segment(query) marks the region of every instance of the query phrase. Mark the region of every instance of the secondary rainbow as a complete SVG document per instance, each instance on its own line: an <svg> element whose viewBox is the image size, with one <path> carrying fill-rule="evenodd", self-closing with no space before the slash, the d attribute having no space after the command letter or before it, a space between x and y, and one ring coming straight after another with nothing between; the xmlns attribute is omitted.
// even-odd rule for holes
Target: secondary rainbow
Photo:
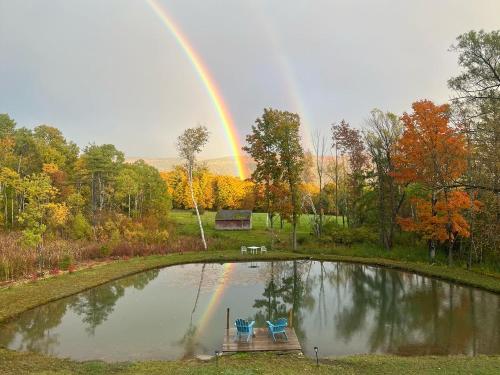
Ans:
<svg viewBox="0 0 500 375"><path fill-rule="evenodd" d="M230 113L214 81L200 56L196 52L188 39L182 32L182 31L169 15L165 7L160 4L158 0L146 0L154 12L168 29L172 34L189 59L204 85L210 97L223 126L236 164L238 175L242 179L249 175L244 163L240 154L241 150L241 146L238 140L237 131L235 127Z"/></svg>

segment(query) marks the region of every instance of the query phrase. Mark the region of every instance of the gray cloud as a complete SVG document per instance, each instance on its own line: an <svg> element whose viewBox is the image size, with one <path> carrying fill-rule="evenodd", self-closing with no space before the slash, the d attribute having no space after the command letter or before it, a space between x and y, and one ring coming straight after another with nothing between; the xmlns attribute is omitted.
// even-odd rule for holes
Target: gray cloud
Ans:
<svg viewBox="0 0 500 375"><path fill-rule="evenodd" d="M373 106L401 113L416 99L427 98L441 102L449 98L446 80L457 71L456 56L447 51L456 36L471 29L499 29L500 2L494 0L390 1L246 1L182 1L162 2L184 31L212 73L232 113L242 139L265 105L299 111L295 98L299 98L313 128L327 128L331 122L344 118L360 127ZM129 155L170 156L174 154L173 141L184 128L201 122L210 128L213 137L205 156L222 156L230 153L220 122L204 87L184 53L145 2L134 0L76 0L70 1L0 0L0 112L8 112L21 125L52 124L62 129L67 136L81 145L91 142L115 144ZM289 70L283 70L283 60L288 64ZM294 86L298 92L289 92Z"/></svg>

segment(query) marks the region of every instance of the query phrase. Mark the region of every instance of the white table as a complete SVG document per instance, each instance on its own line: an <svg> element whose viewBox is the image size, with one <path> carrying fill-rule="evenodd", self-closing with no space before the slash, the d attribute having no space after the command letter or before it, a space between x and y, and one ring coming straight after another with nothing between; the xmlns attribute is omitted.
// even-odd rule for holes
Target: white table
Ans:
<svg viewBox="0 0 500 375"><path fill-rule="evenodd" d="M259 249L261 249L261 247L259 246L248 246L247 248L250 250L251 254L256 254Z"/></svg>

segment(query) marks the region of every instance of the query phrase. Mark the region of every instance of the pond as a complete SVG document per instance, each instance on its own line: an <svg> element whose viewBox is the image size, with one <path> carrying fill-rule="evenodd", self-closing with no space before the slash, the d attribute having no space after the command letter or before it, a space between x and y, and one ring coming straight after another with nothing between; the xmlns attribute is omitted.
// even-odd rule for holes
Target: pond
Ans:
<svg viewBox="0 0 500 375"><path fill-rule="evenodd" d="M293 310L293 325L306 355L313 355L313 347L318 345L321 356L335 356L365 353L391 353L405 355L440 354L500 354L500 295L404 272L357 264L310 261L266 262L211 264L189 264L148 271L97 287L85 292L47 304L21 314L18 318L0 326L0 346L18 350L27 350L80 360L99 359L110 361L189 358L197 354L212 354L221 348L226 322L226 308L230 307L231 319L239 317L255 320L257 327L265 327L265 320L285 317Z"/></svg>

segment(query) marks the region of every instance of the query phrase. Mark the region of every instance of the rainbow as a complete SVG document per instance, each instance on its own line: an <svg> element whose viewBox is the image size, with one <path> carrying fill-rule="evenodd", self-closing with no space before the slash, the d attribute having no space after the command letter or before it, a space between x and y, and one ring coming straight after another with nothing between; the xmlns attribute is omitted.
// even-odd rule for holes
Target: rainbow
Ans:
<svg viewBox="0 0 500 375"><path fill-rule="evenodd" d="M169 15L164 7L160 4L158 0L146 0L154 12L168 29L172 34L189 59L204 85L210 97L224 128L235 162L239 178L244 179L249 174L241 155L241 146L238 139L237 130L233 122L230 112L225 103L223 98L202 59L196 52L187 37Z"/></svg>
<svg viewBox="0 0 500 375"><path fill-rule="evenodd" d="M198 335L204 331L207 325L210 321L214 313L218 306L223 295L225 289L228 284L228 280L236 267L236 263L225 263L223 266L223 274L219 279L218 284L213 293L209 301L205 310L201 316L198 322L196 333Z"/></svg>
<svg viewBox="0 0 500 375"><path fill-rule="evenodd" d="M312 122L305 105L305 101L300 94L301 91L298 83L297 76L294 72L292 65L283 48L283 44L275 27L274 28L275 21L270 18L269 14L263 11L261 7L256 6L255 9L256 14L259 18L260 24L265 31L268 38L268 42L272 45L275 59L279 67L279 71L286 87L285 88L292 105L292 111L296 111L300 115L301 121L301 135L303 146L311 150L313 149L312 136Z"/></svg>

